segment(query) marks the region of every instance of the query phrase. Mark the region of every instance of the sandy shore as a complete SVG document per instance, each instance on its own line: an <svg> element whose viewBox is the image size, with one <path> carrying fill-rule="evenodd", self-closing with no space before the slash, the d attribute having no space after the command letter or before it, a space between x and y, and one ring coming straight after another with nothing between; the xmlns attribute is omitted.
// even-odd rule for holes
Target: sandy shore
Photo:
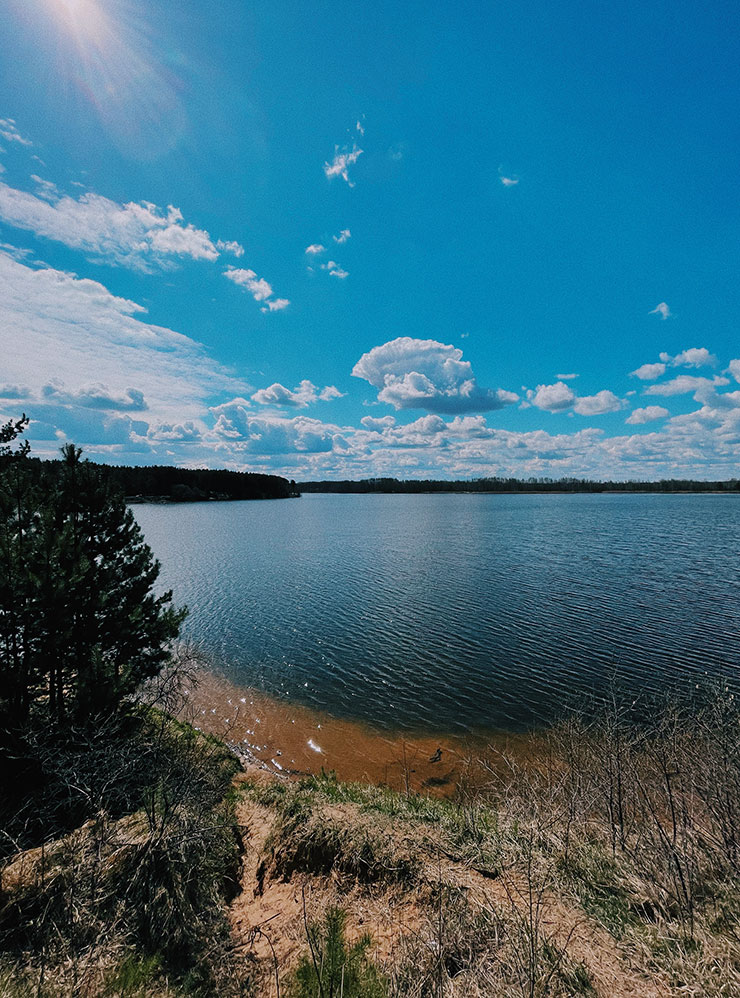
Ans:
<svg viewBox="0 0 740 998"><path fill-rule="evenodd" d="M447 796L460 786L479 784L492 777L487 766L499 771L504 765L502 755L531 758L536 752L537 735L494 733L476 735L436 734L380 731L360 722L337 718L293 703L277 700L253 689L240 686L206 669L197 669L186 683L187 703L183 716L199 729L218 736L242 751L245 757L266 770L290 776L334 771L341 780L369 782L404 791L425 791Z"/></svg>

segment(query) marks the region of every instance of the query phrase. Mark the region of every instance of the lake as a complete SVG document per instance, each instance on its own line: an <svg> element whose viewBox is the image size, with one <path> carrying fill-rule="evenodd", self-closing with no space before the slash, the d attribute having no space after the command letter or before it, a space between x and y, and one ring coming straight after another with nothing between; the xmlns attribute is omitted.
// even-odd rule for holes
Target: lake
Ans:
<svg viewBox="0 0 740 998"><path fill-rule="evenodd" d="M333 714L390 730L428 731L520 730L552 719L569 705L615 684L630 694L689 688L718 677L735 685L740 657L740 497L721 495L312 495L297 500L134 506L134 513L162 567L161 580L190 611L183 633L216 662L232 681Z"/></svg>

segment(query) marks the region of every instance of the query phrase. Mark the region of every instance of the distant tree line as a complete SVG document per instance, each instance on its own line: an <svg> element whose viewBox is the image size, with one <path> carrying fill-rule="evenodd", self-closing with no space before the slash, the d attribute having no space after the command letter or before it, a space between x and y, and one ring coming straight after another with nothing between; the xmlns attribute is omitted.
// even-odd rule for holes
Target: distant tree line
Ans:
<svg viewBox="0 0 740 998"><path fill-rule="evenodd" d="M111 488L124 494L128 499L176 501L235 500L254 500L287 498L298 494L295 482L278 476L217 469L186 469L169 466L151 466L135 467L98 464L89 461L85 463L108 483ZM39 485L52 486L64 475L63 461L43 461L33 458L26 458L27 474Z"/></svg>
<svg viewBox="0 0 740 998"><path fill-rule="evenodd" d="M400 480L393 478L373 478L360 481L310 481L298 483L297 488L300 492L311 493L365 494L370 493L402 494L435 493L603 493L611 492L630 493L640 492L657 493L680 493L684 492L701 493L715 492L726 493L740 493L740 480L734 479L723 481L703 481L676 479L653 481L596 481L574 478L555 479L544 477L532 477L525 479L498 477L467 480L448 481L444 480Z"/></svg>

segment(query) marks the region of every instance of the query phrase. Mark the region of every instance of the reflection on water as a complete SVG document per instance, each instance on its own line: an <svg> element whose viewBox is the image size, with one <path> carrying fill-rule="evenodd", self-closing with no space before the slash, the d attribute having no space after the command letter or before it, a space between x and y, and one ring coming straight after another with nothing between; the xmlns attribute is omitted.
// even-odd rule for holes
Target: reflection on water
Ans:
<svg viewBox="0 0 740 998"><path fill-rule="evenodd" d="M162 580L191 611L185 633L221 663L233 680L284 699L388 729L446 731L520 727L553 717L566 703L613 681L631 691L660 690L722 676L734 681L739 661L740 563L737 555L740 526L740 499L729 495L478 495L350 496L310 495L294 501L134 507L136 515L162 567Z"/></svg>

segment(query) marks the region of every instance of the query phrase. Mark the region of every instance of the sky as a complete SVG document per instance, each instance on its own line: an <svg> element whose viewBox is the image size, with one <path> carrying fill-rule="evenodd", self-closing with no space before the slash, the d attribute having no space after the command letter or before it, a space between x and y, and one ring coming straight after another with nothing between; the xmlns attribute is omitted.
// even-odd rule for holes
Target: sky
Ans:
<svg viewBox="0 0 740 998"><path fill-rule="evenodd" d="M740 198L740 64L737 47L740 7L732 0L604 3L599 0L371 3L219 0L1 0L0 22L0 422L27 413L33 454L52 458L71 439L94 461L270 472L296 479L542 477L727 479L740 476Z"/></svg>

